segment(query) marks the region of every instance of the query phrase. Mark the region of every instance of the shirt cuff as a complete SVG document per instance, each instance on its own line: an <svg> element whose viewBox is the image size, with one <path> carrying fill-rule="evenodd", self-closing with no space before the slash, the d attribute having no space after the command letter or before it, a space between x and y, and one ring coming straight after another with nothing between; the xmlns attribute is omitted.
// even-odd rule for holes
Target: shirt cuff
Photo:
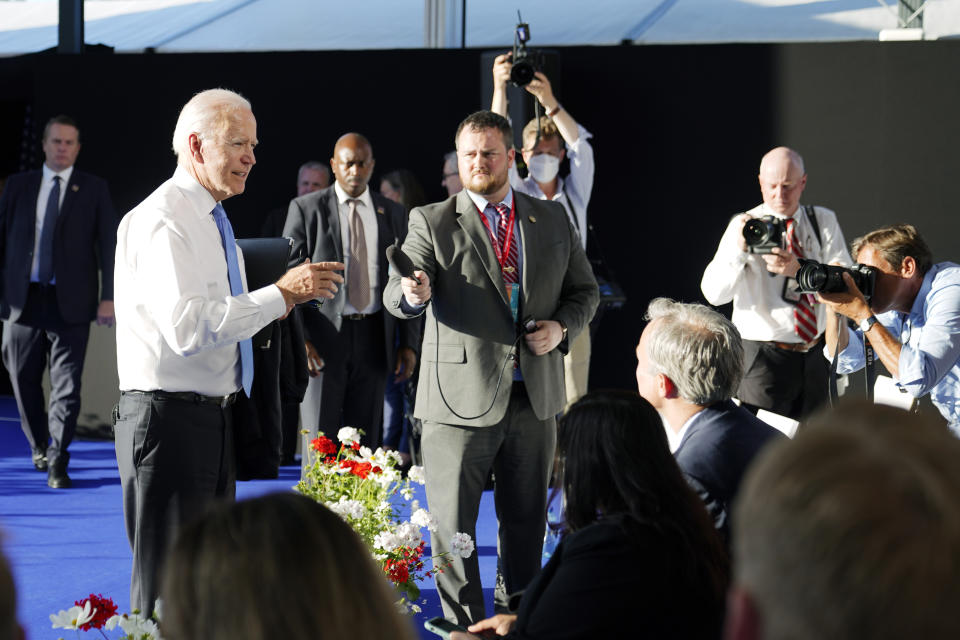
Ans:
<svg viewBox="0 0 960 640"><path fill-rule="evenodd" d="M272 284L249 293L250 298L263 309L264 316L271 321L275 320L283 316L287 310L286 302L280 289L275 285Z"/></svg>
<svg viewBox="0 0 960 640"><path fill-rule="evenodd" d="M417 316L421 314L427 305L429 303L424 303L420 305L410 305L406 300L405 296L401 295L399 307L404 314L413 316Z"/></svg>

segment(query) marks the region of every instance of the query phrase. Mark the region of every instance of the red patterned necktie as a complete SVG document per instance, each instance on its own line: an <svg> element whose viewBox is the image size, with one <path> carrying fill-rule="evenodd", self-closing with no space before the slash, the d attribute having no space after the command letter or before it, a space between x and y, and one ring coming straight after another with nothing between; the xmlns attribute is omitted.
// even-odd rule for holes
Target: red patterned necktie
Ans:
<svg viewBox="0 0 960 640"><path fill-rule="evenodd" d="M801 294L799 299L794 308L794 331L805 343L810 342L818 336L816 314L809 294ZM798 258L803 258L803 252L795 235L796 220L791 218L786 220L786 248Z"/></svg>
<svg viewBox="0 0 960 640"><path fill-rule="evenodd" d="M501 267L504 283L519 283L518 254L516 233L518 231L514 228L508 253L503 259ZM493 205L498 214L497 239L498 244L502 251L505 247L510 209L505 203L502 202L495 205Z"/></svg>

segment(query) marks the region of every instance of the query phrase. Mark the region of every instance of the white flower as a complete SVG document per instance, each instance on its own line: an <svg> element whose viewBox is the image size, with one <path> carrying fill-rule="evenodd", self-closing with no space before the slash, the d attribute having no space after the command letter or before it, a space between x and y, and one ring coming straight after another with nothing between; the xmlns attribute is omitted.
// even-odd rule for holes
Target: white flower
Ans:
<svg viewBox="0 0 960 640"><path fill-rule="evenodd" d="M349 445L353 443L360 443L360 435L357 429L350 427L342 427L338 433L338 440L344 444Z"/></svg>
<svg viewBox="0 0 960 640"><path fill-rule="evenodd" d="M410 505L411 511L416 511L420 509L419 502L418 500L413 500Z"/></svg>
<svg viewBox="0 0 960 640"><path fill-rule="evenodd" d="M372 452L370 448L365 446L361 446L358 452L362 460L369 461L373 462L371 458L372 458Z"/></svg>
<svg viewBox="0 0 960 640"><path fill-rule="evenodd" d="M474 543L469 535L461 532L456 532L451 541L451 551L463 558L468 558L474 552Z"/></svg>
<svg viewBox="0 0 960 640"><path fill-rule="evenodd" d="M393 531L387 530L377 534L374 538L374 546L389 552L400 546L400 539Z"/></svg>
<svg viewBox="0 0 960 640"><path fill-rule="evenodd" d="M422 540L422 534L419 526L411 522L404 522L396 527L396 534L400 540L400 545L412 548L417 547Z"/></svg>
<svg viewBox="0 0 960 640"><path fill-rule="evenodd" d="M437 530L438 523L436 517L435 517L427 511L423 509L417 509L411 517L411 522L421 527L426 527L429 531L434 532Z"/></svg>
<svg viewBox="0 0 960 640"><path fill-rule="evenodd" d="M106 622L104 626L107 630L114 630L121 620L123 616L116 614L109 618Z"/></svg>
<svg viewBox="0 0 960 640"><path fill-rule="evenodd" d="M97 610L93 608L90 600L87 600L83 608L79 606L74 606L67 610L62 610L55 615L50 613L50 618L53 628L77 629L81 626L92 620Z"/></svg>
<svg viewBox="0 0 960 640"><path fill-rule="evenodd" d="M422 610L420 606L415 604L411 604L413 605L410 605L410 610L414 613L418 613L418 614L422 612Z"/></svg>
<svg viewBox="0 0 960 640"><path fill-rule="evenodd" d="M155 622L149 619L145 619L136 613L122 618L119 622L120 627L126 634L135 638L141 638L145 636L152 638L159 638L158 628Z"/></svg>
<svg viewBox="0 0 960 640"><path fill-rule="evenodd" d="M371 476L382 489L386 489L394 482L400 480L400 473L391 467L382 467L381 465L382 473Z"/></svg>
<svg viewBox="0 0 960 640"><path fill-rule="evenodd" d="M366 510L363 504L356 500L350 500L342 496L339 501L335 503L327 503L326 506L336 513L342 518L346 520L351 519L359 521L365 516Z"/></svg>
<svg viewBox="0 0 960 640"><path fill-rule="evenodd" d="M403 496L405 500L409 501L413 499L414 494L414 490L409 487L405 487L400 490L401 495Z"/></svg>
<svg viewBox="0 0 960 640"><path fill-rule="evenodd" d="M411 466L407 473L407 477L412 481L422 485L425 483L424 467L415 465L416 466Z"/></svg>

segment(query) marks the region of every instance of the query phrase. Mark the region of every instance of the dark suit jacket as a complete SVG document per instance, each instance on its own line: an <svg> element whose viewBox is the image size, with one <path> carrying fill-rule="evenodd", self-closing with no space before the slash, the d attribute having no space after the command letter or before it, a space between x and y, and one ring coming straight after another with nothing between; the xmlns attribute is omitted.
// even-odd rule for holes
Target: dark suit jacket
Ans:
<svg viewBox="0 0 960 640"><path fill-rule="evenodd" d="M57 296L61 317L68 323L81 323L93 320L100 300L113 300L114 257L118 222L105 181L75 168L69 180L57 220L54 239L54 268ZM36 170L10 175L0 200L0 264L3 270L0 297L0 317L14 321L19 318L27 298L35 239L37 201L43 171Z"/></svg>
<svg viewBox="0 0 960 640"><path fill-rule="evenodd" d="M291 267L309 256L311 262L330 261L344 261L340 221L335 186L331 187L299 197L291 201L282 235L293 239ZM342 316L345 303L345 288L340 288L333 300L326 300L319 310L310 305L301 305L305 337L312 342L321 356L329 356L332 350L343 348L338 336L342 323ZM388 263L386 259L386 248L395 242L403 243L407 229L407 215L402 206L371 190L378 228L378 280L380 289L371 292L373 296L380 296L388 278ZM396 351L395 332L399 329L400 347L409 347L418 353L420 341L419 321L399 321L388 313L383 312L387 370L392 371L395 365Z"/></svg>
<svg viewBox="0 0 960 640"><path fill-rule="evenodd" d="M418 418L440 423L486 427L498 423L507 412L513 375L508 358L519 333L512 317L500 269L486 229L470 196L464 191L442 202L414 209L410 215L409 231L403 250L430 278L433 296L428 304L415 414ZM521 235L523 256L520 317L561 321L568 329L568 340L577 336L594 315L599 299L596 281L577 235L560 203L538 200L515 191L517 226ZM565 402L562 354L560 348L536 357L520 339L518 354L528 396L537 419L546 420L561 411ZM384 296L385 307L399 317L406 317L401 301L400 275L392 275ZM489 412L471 421L457 416L450 407L463 416L477 416L490 406L501 369L504 373L500 391Z"/></svg>
<svg viewBox="0 0 960 640"><path fill-rule="evenodd" d="M709 589L702 581L677 570L680 551L668 535L654 525L641 528L630 535L621 527L621 517L614 515L565 536L546 565L523 592L513 629L505 638L509 640L581 640L624 637L635 638L708 640L720 637L724 598L706 594Z"/></svg>
<svg viewBox="0 0 960 640"><path fill-rule="evenodd" d="M715 525L729 544L729 514L745 472L756 455L766 444L786 437L781 432L762 421L746 410L729 400L705 408L684 436L674 455L688 481L701 497L714 519Z"/></svg>

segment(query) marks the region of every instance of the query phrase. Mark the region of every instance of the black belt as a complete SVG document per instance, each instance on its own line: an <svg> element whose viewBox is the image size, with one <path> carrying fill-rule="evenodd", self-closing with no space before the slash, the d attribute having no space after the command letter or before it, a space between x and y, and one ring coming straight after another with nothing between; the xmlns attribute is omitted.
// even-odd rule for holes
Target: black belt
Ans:
<svg viewBox="0 0 960 640"><path fill-rule="evenodd" d="M367 314L360 313L350 314L345 314L341 317L346 320L351 320L355 321L362 320L375 316L378 312Z"/></svg>
<svg viewBox="0 0 960 640"><path fill-rule="evenodd" d="M209 396L193 392L172 392L160 390L148 391L131 390L122 392L128 394L135 394L158 399L164 399L175 400L197 404L210 404L225 408L231 406L235 401L239 392L235 392L224 396Z"/></svg>

